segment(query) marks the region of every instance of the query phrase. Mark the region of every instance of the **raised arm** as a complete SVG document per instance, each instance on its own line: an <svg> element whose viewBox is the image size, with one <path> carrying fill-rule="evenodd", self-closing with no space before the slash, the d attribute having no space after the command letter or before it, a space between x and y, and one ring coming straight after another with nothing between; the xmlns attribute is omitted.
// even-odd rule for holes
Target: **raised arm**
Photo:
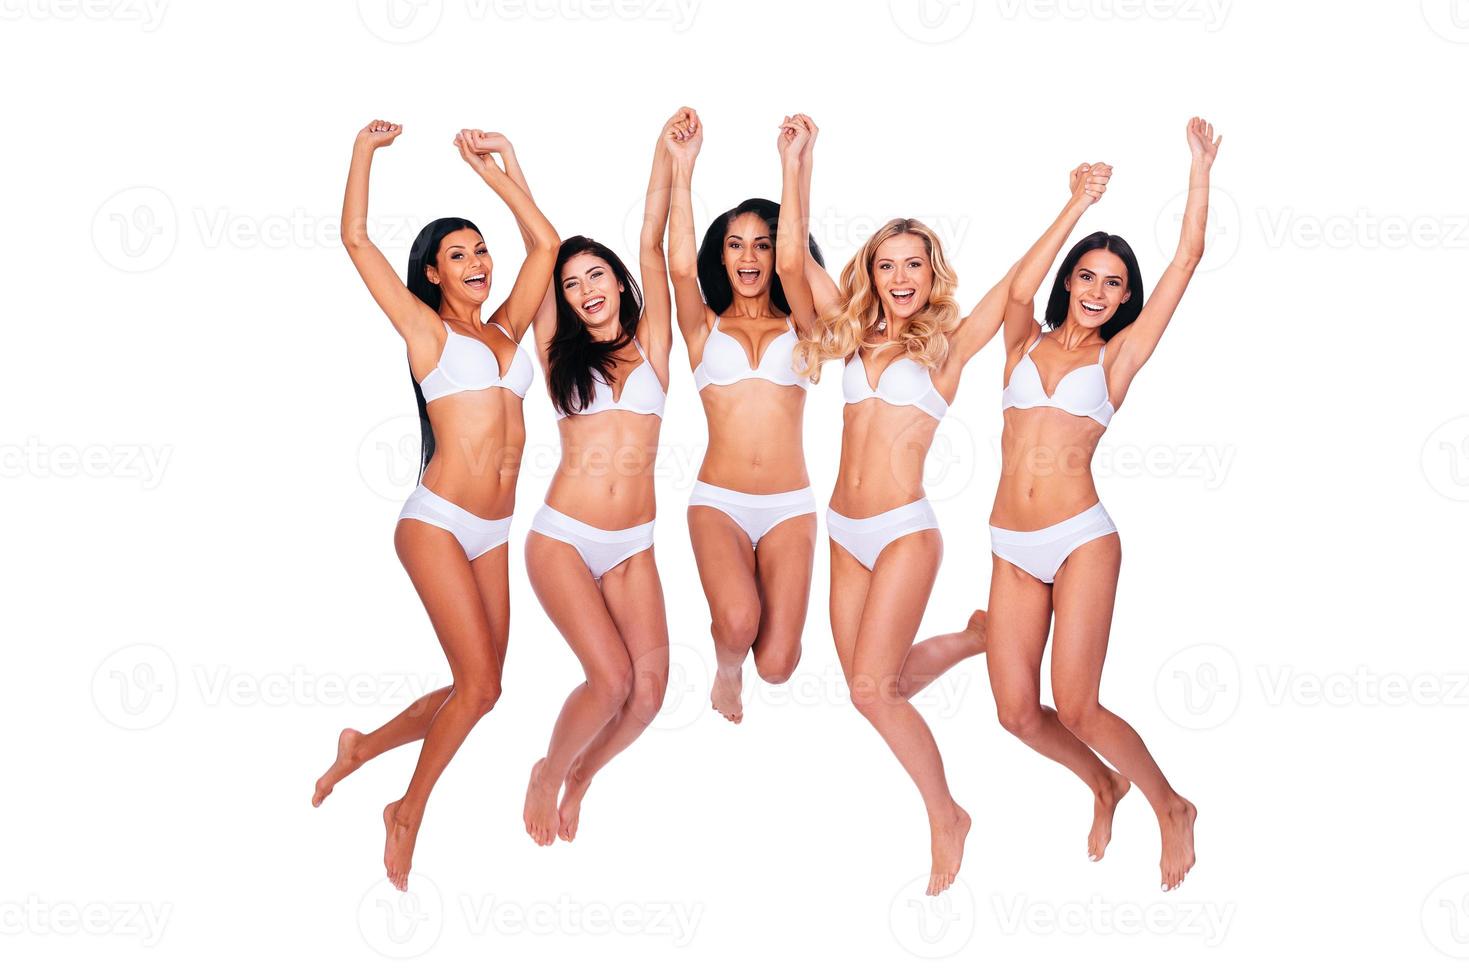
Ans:
<svg viewBox="0 0 1469 980"><path fill-rule="evenodd" d="M710 324L708 310L698 283L697 248L693 218L691 183L694 164L702 144L703 134L702 125L695 111L685 107L665 129L663 137L670 159L672 181L668 227L668 254L669 276L672 281L675 312L681 333L690 350L699 349Z"/></svg>
<svg viewBox="0 0 1469 980"><path fill-rule="evenodd" d="M354 144L341 217L341 239L353 263L374 299L406 341L410 335L421 335L438 324L437 311L431 310L409 291L395 270L369 237L367 227L368 193L371 162L376 149L390 145L402 131L401 125L374 119L358 133Z"/></svg>
<svg viewBox="0 0 1469 980"><path fill-rule="evenodd" d="M1083 213L1102 196L1111 173L1111 167L1103 163L1079 165L1069 176L1071 195L1066 205L1047 230L1011 270L1004 315L1004 343L1008 352L1012 352L1038 328L1034 318L1034 300L1046 274Z"/></svg>
<svg viewBox="0 0 1469 980"><path fill-rule="evenodd" d="M814 337L819 331L816 303L807 274L808 246L808 222L801 200L803 179L801 155L810 137L810 132L804 125L789 116L782 122L777 144L781 156L782 176L781 219L778 224L776 251L776 268L798 333L804 338Z"/></svg>
<svg viewBox="0 0 1469 980"><path fill-rule="evenodd" d="M800 154L801 168L800 193L801 211L808 235L802 246L806 254L805 272L812 294L815 307L818 311L828 310L836 304L839 293L837 285L830 274L810 253L809 240L811 197L811 182L813 166L814 145L820 130L808 114L797 114L789 118L806 128L808 136Z"/></svg>
<svg viewBox="0 0 1469 980"><path fill-rule="evenodd" d="M668 356L671 348L671 307L668 280L668 271L663 241L669 218L672 175L672 159L664 138L676 127L688 127L687 110L681 109L665 124L656 144L645 201L644 216L640 234L639 258L644 304L639 330L641 342L649 353L655 366L667 377Z"/></svg>
<svg viewBox="0 0 1469 980"><path fill-rule="evenodd" d="M1222 136L1215 138L1212 125L1202 118L1192 117L1187 124L1186 135L1191 154L1189 182L1179 243L1175 255L1135 321L1117 333L1108 343L1109 385L1125 390L1134 375L1153 353L1176 308L1203 254L1208 206L1210 173Z"/></svg>
<svg viewBox="0 0 1469 980"><path fill-rule="evenodd" d="M493 319L509 330L518 343L531 323L546 294L560 240L555 230L536 205L523 183L517 183L508 172L509 162L503 167L494 158L494 141L481 131L461 130L454 141L462 157L510 208L526 242L527 254L508 297L495 313Z"/></svg>

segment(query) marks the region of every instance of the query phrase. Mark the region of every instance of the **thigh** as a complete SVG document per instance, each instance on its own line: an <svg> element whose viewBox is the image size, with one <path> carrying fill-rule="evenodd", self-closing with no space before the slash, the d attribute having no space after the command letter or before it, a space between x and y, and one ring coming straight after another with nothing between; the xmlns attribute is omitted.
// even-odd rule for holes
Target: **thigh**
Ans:
<svg viewBox="0 0 1469 980"><path fill-rule="evenodd" d="M701 582L712 616L718 618L725 609L745 609L758 606L760 600L756 579L756 560L747 535L728 515L711 506L697 505L688 508L688 520L692 545Z"/></svg>
<svg viewBox="0 0 1469 980"><path fill-rule="evenodd" d="M636 554L608 572L602 579L601 589L605 605L628 653L638 682L652 681L661 688L666 685L669 669L669 644L665 602L652 547Z"/></svg>
<svg viewBox="0 0 1469 980"><path fill-rule="evenodd" d="M425 607L436 634L447 656L456 684L472 678L483 680L486 672L499 677L500 658L470 564L458 540L447 530L415 520L399 520L394 537L396 551Z"/></svg>
<svg viewBox="0 0 1469 980"><path fill-rule="evenodd" d="M1004 559L992 555L992 573L988 612L986 658L993 695L1003 717L1006 708L1038 705L1040 697L1040 668L1052 618L1052 588Z"/></svg>
<svg viewBox="0 0 1469 980"><path fill-rule="evenodd" d="M829 541L830 563L829 617L833 640L844 675L850 688L853 679L857 640L863 609L867 599L872 573L847 551L834 541Z"/></svg>
<svg viewBox="0 0 1469 980"><path fill-rule="evenodd" d="M778 525L763 536L755 552L756 575L761 605L760 626L755 645L758 650L770 646L791 646L799 642L807 615L813 571L816 519L814 512L789 519Z"/></svg>
<svg viewBox="0 0 1469 980"><path fill-rule="evenodd" d="M1121 558L1120 538L1115 532L1081 545L1068 556L1057 575L1054 588L1055 628L1052 657L1052 686L1057 703L1093 704L1098 700L1101 674L1107 650Z"/></svg>
<svg viewBox="0 0 1469 980"><path fill-rule="evenodd" d="M936 528L910 533L891 542L881 552L874 566L859 625L855 654L854 669L857 679L881 685L894 682L917 634L942 558L942 540ZM896 697L896 691L884 689L880 692L889 697Z"/></svg>
<svg viewBox="0 0 1469 980"><path fill-rule="evenodd" d="M526 538L526 568L532 588L549 617L571 647L589 678L595 673L625 676L630 660L617 627L605 604L602 593L580 555L572 545L533 531Z"/></svg>
<svg viewBox="0 0 1469 980"><path fill-rule="evenodd" d="M508 559L509 545L507 541L469 563L476 583L480 601L484 608L501 670L508 650L508 639L510 616L510 605Z"/></svg>

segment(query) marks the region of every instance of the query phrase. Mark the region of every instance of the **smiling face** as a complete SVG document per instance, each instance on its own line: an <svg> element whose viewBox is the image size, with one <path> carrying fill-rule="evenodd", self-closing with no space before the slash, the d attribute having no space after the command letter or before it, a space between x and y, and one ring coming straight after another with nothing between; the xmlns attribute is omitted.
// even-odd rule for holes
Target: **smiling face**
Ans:
<svg viewBox="0 0 1469 980"><path fill-rule="evenodd" d="M562 265L557 282L566 301L586 326L595 328L617 323L619 314L622 285L606 262L594 254L584 252L569 257Z"/></svg>
<svg viewBox="0 0 1469 980"><path fill-rule="evenodd" d="M493 264L484 241L473 229L463 228L445 236L440 242L434 264L425 268L425 273L430 282L440 286L444 301L454 301L475 305L482 304L488 296Z"/></svg>
<svg viewBox="0 0 1469 980"><path fill-rule="evenodd" d="M890 321L912 317L927 305L933 285L933 271L926 242L921 236L906 232L891 237L877 247L872 263L871 279L886 318Z"/></svg>
<svg viewBox="0 0 1469 980"><path fill-rule="evenodd" d="M1066 280L1066 287L1069 293L1069 318L1083 328L1099 329L1111 319L1118 309L1130 296L1126 266L1119 256L1103 249L1094 249L1083 254Z"/></svg>
<svg viewBox="0 0 1469 980"><path fill-rule="evenodd" d="M723 252L723 262L734 293L747 298L754 298L770 291L774 266L774 244L768 224L756 214L746 212L731 219L725 234Z"/></svg>

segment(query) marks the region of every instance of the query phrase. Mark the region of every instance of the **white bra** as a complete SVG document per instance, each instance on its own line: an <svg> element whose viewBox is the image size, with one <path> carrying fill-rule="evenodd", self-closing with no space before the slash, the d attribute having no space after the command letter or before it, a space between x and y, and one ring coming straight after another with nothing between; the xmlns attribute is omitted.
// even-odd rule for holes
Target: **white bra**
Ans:
<svg viewBox="0 0 1469 980"><path fill-rule="evenodd" d="M638 341L633 337L633 344L643 360L626 377L619 397L614 399L611 387L594 372L593 377L594 396L591 403L573 414L580 416L613 410L619 410L662 416L666 393ZM556 409L557 419L568 417L568 413Z"/></svg>
<svg viewBox="0 0 1469 980"><path fill-rule="evenodd" d="M708 385L727 386L749 379L760 379L784 386L809 387L809 380L796 372L792 364L797 335L788 317L787 330L770 342L754 368L749 365L748 355L740 342L719 330L720 321L717 316L714 325L705 341L700 363L694 370L696 389L701 390Z"/></svg>
<svg viewBox="0 0 1469 980"><path fill-rule="evenodd" d="M455 332L444 322L447 337L436 366L419 384L426 403L459 392L504 387L523 399L533 379L533 371L529 356L517 345L509 368L502 377L495 353L483 341ZM501 325L493 324L513 341L513 336Z"/></svg>
<svg viewBox="0 0 1469 980"><path fill-rule="evenodd" d="M1096 362L1075 368L1063 375L1051 396L1046 394L1038 369L1030 355L1042 338L1038 336L1014 368L1009 382L1002 391L1002 410L1010 408L1027 409L1037 407L1053 407L1073 415L1091 418L1104 426L1108 425L1115 412L1110 399L1103 362L1105 355L1105 343Z"/></svg>
<svg viewBox="0 0 1469 980"><path fill-rule="evenodd" d="M876 389L870 387L860 349L847 362L843 376L843 391L846 403L851 404L870 398L878 398L890 404L901 406L915 406L937 419L943 419L949 405L933 384L929 370L910 358L903 356L894 359L882 370Z"/></svg>

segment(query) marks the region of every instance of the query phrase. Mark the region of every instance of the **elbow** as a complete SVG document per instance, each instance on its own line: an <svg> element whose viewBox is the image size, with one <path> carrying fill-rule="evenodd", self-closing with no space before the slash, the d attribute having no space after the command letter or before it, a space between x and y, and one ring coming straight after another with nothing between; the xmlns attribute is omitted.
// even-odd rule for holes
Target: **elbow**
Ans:
<svg viewBox="0 0 1469 980"><path fill-rule="evenodd" d="M792 243L789 247L782 248L778 246L775 266L777 274L784 280L796 276L804 275L807 257L805 248L796 243Z"/></svg>

